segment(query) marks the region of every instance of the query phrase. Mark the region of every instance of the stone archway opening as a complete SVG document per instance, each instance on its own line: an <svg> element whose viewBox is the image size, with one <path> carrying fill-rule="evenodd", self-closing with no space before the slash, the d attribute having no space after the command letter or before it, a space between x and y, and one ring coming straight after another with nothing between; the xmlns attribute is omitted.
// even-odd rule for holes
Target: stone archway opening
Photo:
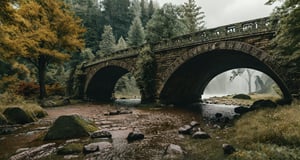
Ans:
<svg viewBox="0 0 300 160"><path fill-rule="evenodd" d="M205 89L201 98L206 99L213 97L231 97L235 95L242 94L260 98L277 100L282 99L282 92L276 82L266 74L257 70L248 68L238 68L223 72L213 78L208 84Z"/></svg>
<svg viewBox="0 0 300 160"><path fill-rule="evenodd" d="M137 85L135 77L134 77L131 72L124 74L117 82L114 88L114 95L116 99L141 99L140 91Z"/></svg>
<svg viewBox="0 0 300 160"><path fill-rule="evenodd" d="M107 102L115 100L114 99L114 89L117 82L122 76L129 72L128 70L121 67L115 66L107 66L100 69L95 73L91 79L88 84L85 92L86 96L87 99L95 101Z"/></svg>
<svg viewBox="0 0 300 160"><path fill-rule="evenodd" d="M249 54L245 53L241 51L225 49L216 49L199 54L187 60L178 67L169 77L164 84L159 97L161 102L167 104L188 104L197 102L201 99L201 95L203 94L206 87L211 80L219 74L232 69L241 68L249 68L257 70L266 74L270 77L276 82L280 89L283 94L283 98L288 101L292 98L287 88L283 82L275 72L269 67L261 61L255 57Z"/></svg>

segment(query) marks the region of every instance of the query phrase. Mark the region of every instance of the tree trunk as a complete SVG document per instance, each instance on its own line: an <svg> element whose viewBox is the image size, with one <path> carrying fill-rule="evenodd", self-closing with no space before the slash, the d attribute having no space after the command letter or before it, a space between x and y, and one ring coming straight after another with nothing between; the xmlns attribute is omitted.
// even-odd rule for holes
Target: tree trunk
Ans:
<svg viewBox="0 0 300 160"><path fill-rule="evenodd" d="M252 86L251 81L252 83L252 76L253 72L252 72L248 69L246 70L248 74L248 89L249 95L252 91L251 90Z"/></svg>
<svg viewBox="0 0 300 160"><path fill-rule="evenodd" d="M38 62L38 75L39 81L40 93L40 97L38 98L42 99L46 97L47 96L46 91L45 83L46 71L46 60L45 56L40 56Z"/></svg>

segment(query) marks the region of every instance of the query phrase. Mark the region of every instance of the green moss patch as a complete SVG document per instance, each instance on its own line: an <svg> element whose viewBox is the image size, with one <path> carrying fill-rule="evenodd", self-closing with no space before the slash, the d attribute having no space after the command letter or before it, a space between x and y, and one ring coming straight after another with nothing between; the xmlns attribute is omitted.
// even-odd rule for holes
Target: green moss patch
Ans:
<svg viewBox="0 0 300 160"><path fill-rule="evenodd" d="M61 116L57 119L55 121L53 125L52 125L44 138L44 140L53 140L70 139L83 137L87 137L91 134L90 133L95 131L99 129L91 123L85 120L78 115L67 115L65 116Z"/></svg>
<svg viewBox="0 0 300 160"><path fill-rule="evenodd" d="M59 149L58 148L57 154L60 155L67 155L76 154L80 154L82 152L83 144L77 143L70 143Z"/></svg>
<svg viewBox="0 0 300 160"><path fill-rule="evenodd" d="M19 107L13 107L11 108L6 108L3 113L7 119L9 123L16 124L24 124L34 122L36 120L34 116L31 114L25 111Z"/></svg>

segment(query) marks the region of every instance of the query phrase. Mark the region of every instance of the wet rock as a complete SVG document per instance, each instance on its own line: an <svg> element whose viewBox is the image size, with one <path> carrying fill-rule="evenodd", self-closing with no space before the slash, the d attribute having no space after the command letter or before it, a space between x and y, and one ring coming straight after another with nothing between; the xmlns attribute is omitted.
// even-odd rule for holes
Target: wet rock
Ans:
<svg viewBox="0 0 300 160"><path fill-rule="evenodd" d="M201 131L197 131L199 132L195 132L192 136L192 138L197 139L206 139L211 138L210 135L205 132Z"/></svg>
<svg viewBox="0 0 300 160"><path fill-rule="evenodd" d="M83 148L83 152L84 154L88 154L96 152L103 152L110 151L113 147L111 143L107 142L98 142L96 143L92 143L84 146Z"/></svg>
<svg viewBox="0 0 300 160"><path fill-rule="evenodd" d="M222 146L224 153L224 154L228 155L234 153L236 151L234 147L231 145L227 144L223 144Z"/></svg>
<svg viewBox="0 0 300 160"><path fill-rule="evenodd" d="M78 159L79 157L79 155L65 155L64 158L65 159L69 160L70 159Z"/></svg>
<svg viewBox="0 0 300 160"><path fill-rule="evenodd" d="M18 107L14 107L12 108L6 108L4 112L3 113L7 119L9 123L16 124L24 124L34 122L36 120L34 116L29 113L28 113L22 109Z"/></svg>
<svg viewBox="0 0 300 160"><path fill-rule="evenodd" d="M203 130L199 127L193 127L189 134L193 135L195 133L199 131L201 131Z"/></svg>
<svg viewBox="0 0 300 160"><path fill-rule="evenodd" d="M101 130L94 132L91 134L91 138L111 138L112 137L111 133L107 130Z"/></svg>
<svg viewBox="0 0 300 160"><path fill-rule="evenodd" d="M184 153L182 149L179 145L171 144L166 148L165 152L164 159L178 159L182 158Z"/></svg>
<svg viewBox="0 0 300 160"><path fill-rule="evenodd" d="M119 115L120 113L120 111L118 110L114 110L116 111L111 111L110 110L109 115Z"/></svg>
<svg viewBox="0 0 300 160"><path fill-rule="evenodd" d="M252 110L251 109L247 107L245 107L242 106L234 108L234 112L242 115L243 114L248 112Z"/></svg>
<svg viewBox="0 0 300 160"><path fill-rule="evenodd" d="M179 128L178 133L181 134L191 134L192 128L194 128L190 125L184 125L184 126Z"/></svg>
<svg viewBox="0 0 300 160"><path fill-rule="evenodd" d="M99 129L92 124L92 123L85 120L79 116L77 115L69 115L65 116L61 116L55 120L54 124L52 125L44 138L44 140L54 140L67 139L71 139L90 136L91 131L92 132L94 132Z"/></svg>
<svg viewBox="0 0 300 160"><path fill-rule="evenodd" d="M62 106L70 104L70 98L68 97L56 96L52 96L48 98L43 100L42 102L41 100L41 106L44 107L53 107Z"/></svg>
<svg viewBox="0 0 300 160"><path fill-rule="evenodd" d="M110 112L104 112L104 116L109 116L110 114Z"/></svg>
<svg viewBox="0 0 300 160"><path fill-rule="evenodd" d="M127 140L129 143L137 140L141 140L144 139L144 134L142 134L139 130L135 130L135 131L129 133L127 137Z"/></svg>
<svg viewBox="0 0 300 160"><path fill-rule="evenodd" d="M195 127L199 125L200 125L200 123L196 121L192 121L191 123L190 121L190 125L191 127Z"/></svg>
<svg viewBox="0 0 300 160"><path fill-rule="evenodd" d="M16 153L19 153L29 150L29 148L21 148L17 150Z"/></svg>
<svg viewBox="0 0 300 160"><path fill-rule="evenodd" d="M49 143L38 147L34 147L29 149L25 151L15 155L11 157L10 156L10 160L25 160L40 159L48 156L55 152L56 149L55 146L57 144L53 143Z"/></svg>
<svg viewBox="0 0 300 160"><path fill-rule="evenodd" d="M231 98L238 99L250 100L252 98L248 95L244 94L238 94L234 96Z"/></svg>
<svg viewBox="0 0 300 160"><path fill-rule="evenodd" d="M255 101L250 107L251 110L255 110L261 108L273 108L277 107L277 104L270 100L257 100L259 101Z"/></svg>
<svg viewBox="0 0 300 160"><path fill-rule="evenodd" d="M122 110L121 109L120 114L132 114L132 111L128 110Z"/></svg>

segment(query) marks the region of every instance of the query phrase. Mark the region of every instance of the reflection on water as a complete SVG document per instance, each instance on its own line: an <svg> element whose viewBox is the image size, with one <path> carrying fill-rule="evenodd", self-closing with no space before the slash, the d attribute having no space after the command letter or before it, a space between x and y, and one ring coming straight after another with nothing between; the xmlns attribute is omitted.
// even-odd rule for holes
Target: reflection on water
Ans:
<svg viewBox="0 0 300 160"><path fill-rule="evenodd" d="M231 119L236 115L239 115L233 111L235 110L233 109L240 106L234 105L216 104L209 104L201 103L197 106L199 106L202 112L202 116L206 118L215 118L216 114L218 113L222 115L222 117L227 117ZM117 99L115 102L116 104L124 106L134 106L140 104L141 100L139 99ZM220 95L207 95L206 96L211 97L218 96L222 96Z"/></svg>
<svg viewBox="0 0 300 160"><path fill-rule="evenodd" d="M222 114L222 117L227 117L231 119L236 115L239 115L233 111L235 110L233 109L240 106L233 105L217 104L201 104L201 108L202 114L203 117L212 118L216 118L216 114L218 113Z"/></svg>

